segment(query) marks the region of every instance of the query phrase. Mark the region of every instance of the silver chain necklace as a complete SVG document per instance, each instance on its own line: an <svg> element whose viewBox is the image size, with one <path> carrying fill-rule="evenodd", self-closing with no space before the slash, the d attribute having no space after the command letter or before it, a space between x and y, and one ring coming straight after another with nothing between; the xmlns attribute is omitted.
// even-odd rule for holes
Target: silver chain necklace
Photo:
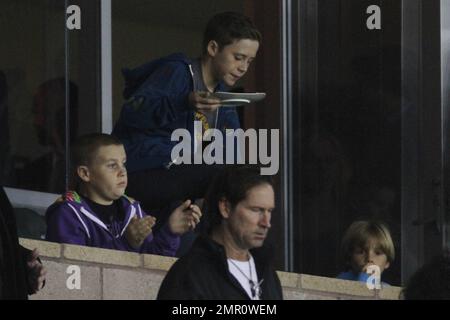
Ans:
<svg viewBox="0 0 450 320"><path fill-rule="evenodd" d="M252 298L256 298L257 296L260 300L262 292L261 285L264 280L264 279L258 282L253 281L252 276L252 272L251 259L251 255L249 255L249 261L248 259L249 267L249 272L250 276L247 276L241 268L235 263L233 261L231 258L229 260L236 268L249 282Z"/></svg>

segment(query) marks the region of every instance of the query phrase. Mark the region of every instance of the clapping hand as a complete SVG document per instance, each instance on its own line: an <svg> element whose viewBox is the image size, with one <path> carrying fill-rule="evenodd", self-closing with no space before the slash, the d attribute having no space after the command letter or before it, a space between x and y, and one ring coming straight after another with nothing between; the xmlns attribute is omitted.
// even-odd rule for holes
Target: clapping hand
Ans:
<svg viewBox="0 0 450 320"><path fill-rule="evenodd" d="M144 241L152 231L152 227L156 224L156 218L152 216L146 216L142 218L138 218L137 216L134 216L127 227L125 234L125 236L128 242L134 249L138 249Z"/></svg>

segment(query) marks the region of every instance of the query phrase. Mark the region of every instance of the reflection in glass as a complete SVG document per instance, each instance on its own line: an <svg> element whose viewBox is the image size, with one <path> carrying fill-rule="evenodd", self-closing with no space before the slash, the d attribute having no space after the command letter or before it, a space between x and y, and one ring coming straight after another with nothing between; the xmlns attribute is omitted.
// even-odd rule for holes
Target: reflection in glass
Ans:
<svg viewBox="0 0 450 320"><path fill-rule="evenodd" d="M76 3L86 9L81 30L74 32L66 32L64 1L54 0L33 1L29 0L5 0L0 2L0 34L3 42L9 44L0 50L0 112L1 138L0 177L3 185L15 188L54 193L61 193L65 191L66 159L66 136L71 142L78 134L100 131L99 78L99 61L98 34L99 11L98 2L81 0ZM68 117L70 132L65 128ZM66 49L66 35L69 40Z"/></svg>
<svg viewBox="0 0 450 320"><path fill-rule="evenodd" d="M2 155L3 173L3 183L7 186L42 191L60 191L64 189L64 184L52 183L52 172L58 162L55 158L47 156L55 151L52 145L43 142L41 138L43 132L52 132L55 122L64 119L64 92L62 90L60 99L54 99L52 108L60 110L50 115L40 86L49 79L57 77L64 79L64 27L64 7L56 1L17 1L8 0L0 2L0 34L3 42L9 44L2 47L0 54L0 69L3 73L7 91L3 96L2 106L6 106L8 115L2 118L2 132L9 129L9 133L2 134L2 139L10 139L4 143L9 146ZM64 132L58 132L62 137L64 142ZM54 121L48 121L49 117L54 117ZM56 140L56 130L52 135Z"/></svg>
<svg viewBox="0 0 450 320"><path fill-rule="evenodd" d="M401 126L402 113L401 106L401 46L401 9L399 0L383 4L383 29L369 33L364 23L366 8L370 5L369 1L340 0L331 2L317 0L314 15L302 16L303 33L299 37L300 58L299 91L295 108L294 135L301 138L295 141L294 159L298 188L294 200L296 210L299 214L297 221L298 255L295 260L297 272L334 277L345 267L341 249L341 243L344 232L351 223L358 220L378 220L389 226L399 258L400 254ZM398 258L386 272L386 282L396 285L400 282L399 273L401 262Z"/></svg>

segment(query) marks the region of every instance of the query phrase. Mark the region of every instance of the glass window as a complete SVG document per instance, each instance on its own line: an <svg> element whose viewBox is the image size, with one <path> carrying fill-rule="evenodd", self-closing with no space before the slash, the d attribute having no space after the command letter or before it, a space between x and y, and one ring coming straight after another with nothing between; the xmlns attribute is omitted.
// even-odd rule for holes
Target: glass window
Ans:
<svg viewBox="0 0 450 320"><path fill-rule="evenodd" d="M391 17L387 18L388 10L384 10L384 22L398 21L389 27L390 32L371 32L366 29L364 16L366 7L364 2L346 1L330 2L318 1L318 28L316 64L304 73L313 72L311 68L317 68L317 78L310 80L317 91L309 97L310 101L302 105L297 114L301 124L297 145L302 152L297 154L295 162L300 164L298 170L300 186L299 208L302 216L299 234L303 244L300 257L302 272L334 277L346 266L339 248L344 232L351 222L362 219L380 220L389 225L397 249L400 249L401 130L400 33L401 12L399 6L389 7ZM392 265L398 279L397 261Z"/></svg>
<svg viewBox="0 0 450 320"><path fill-rule="evenodd" d="M420 2L340 0L336 1L301 1L292 13L298 27L294 34L293 45L297 53L293 63L293 110L294 146L292 151L294 167L294 201L296 242L295 269L299 272L334 277L348 266L340 246L344 233L351 223L358 220L379 220L389 227L396 251L395 260L383 275L384 281L399 286L412 271L441 248L439 229L436 218L442 208L441 185L442 172L440 84L440 26L434 17L439 16L439 1ZM380 14L379 29L368 28L375 12L367 9L376 4ZM417 36L426 33L427 39Z"/></svg>
<svg viewBox="0 0 450 320"><path fill-rule="evenodd" d="M82 30L66 31L66 10L63 2L58 0L32 1L22 0L18 1L6 0L0 3L0 31L2 38L8 45L3 47L0 54L1 118L1 172L2 183L9 187L61 194L65 190L66 172L66 134L69 142L78 135L87 132L99 131L100 126L99 89L99 50L97 46L99 36L98 17L99 11L93 1L79 1L78 5L83 9ZM71 129L66 128L66 119Z"/></svg>

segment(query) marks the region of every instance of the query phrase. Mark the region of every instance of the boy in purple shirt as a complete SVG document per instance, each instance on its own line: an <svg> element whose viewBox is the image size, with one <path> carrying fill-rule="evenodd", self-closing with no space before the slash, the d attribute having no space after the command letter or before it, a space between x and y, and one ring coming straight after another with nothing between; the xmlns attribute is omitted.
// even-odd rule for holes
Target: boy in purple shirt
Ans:
<svg viewBox="0 0 450 320"><path fill-rule="evenodd" d="M127 185L126 156L123 144L115 138L106 134L90 134L79 138L72 149L72 156L73 186L75 191L69 191L48 208L46 213L47 225L46 239L50 241L120 250L163 255L168 256L174 256L178 248L181 235L190 230L194 229L200 220L201 214L199 207L193 204L188 200L183 203L171 213L167 223L153 235L152 228L155 223L155 218L144 213L138 202L126 196L125 191Z"/></svg>

